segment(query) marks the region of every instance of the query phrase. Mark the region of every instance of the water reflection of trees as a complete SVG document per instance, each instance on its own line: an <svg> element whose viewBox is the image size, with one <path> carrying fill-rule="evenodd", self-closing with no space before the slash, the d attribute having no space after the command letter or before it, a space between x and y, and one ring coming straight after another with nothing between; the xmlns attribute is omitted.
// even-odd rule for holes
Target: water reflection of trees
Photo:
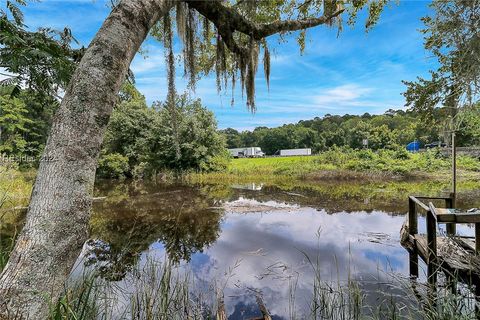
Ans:
<svg viewBox="0 0 480 320"><path fill-rule="evenodd" d="M200 252L216 240L220 231L220 222L224 211L217 207L216 198L204 192L200 189L180 185L158 186L140 186L123 184L113 188L102 194L107 197L103 202L95 204L90 224L92 238L87 245L86 265L96 265L104 277L114 280L119 280L126 274L137 261L141 253L147 250L152 243L159 241L163 244L169 259L175 262L189 261L193 253Z"/></svg>
<svg viewBox="0 0 480 320"><path fill-rule="evenodd" d="M283 185L264 184L261 189L252 189L250 184L238 184L234 185L235 192L231 192L224 200L233 201L242 198L255 200L261 202L273 201L310 207L330 213L345 212L358 212L363 211L367 212L380 211L386 212L392 215L404 215L408 210L408 196L414 194L436 196L448 193L450 186L448 182L430 181L413 182L393 181L382 183L363 183L359 181L353 182L340 181L340 182L329 181L314 183L302 183L295 181L291 184ZM457 199L457 205L461 208L468 208L479 205L478 198L478 183L471 185L464 185ZM232 189L229 185L223 187Z"/></svg>
<svg viewBox="0 0 480 320"><path fill-rule="evenodd" d="M260 190L236 186L217 184L191 186L178 184L118 183L106 183L98 185L96 195L108 197L101 202L95 204L91 220L91 231L93 239L88 243L87 264L91 265L95 264L105 276L114 279L121 279L131 266L136 263L140 254L149 248L151 244L157 241L161 242L169 258L173 261L188 261L193 253L200 251L214 242L220 231L220 221L223 214L222 202L236 200L240 198L253 199L260 202L273 201L312 207L331 213L337 212L380 211L388 212L393 215L404 214L407 210L406 196L411 193L440 193L446 186L441 184L394 182L381 184L335 183L319 183L314 185L274 186L264 185ZM470 203L471 194L465 200ZM464 204L461 198L459 204Z"/></svg>

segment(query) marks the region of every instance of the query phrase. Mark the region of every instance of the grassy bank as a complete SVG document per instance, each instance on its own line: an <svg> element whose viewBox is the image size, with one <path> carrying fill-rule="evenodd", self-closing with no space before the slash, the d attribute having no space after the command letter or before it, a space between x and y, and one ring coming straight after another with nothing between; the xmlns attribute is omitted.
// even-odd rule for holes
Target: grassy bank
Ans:
<svg viewBox="0 0 480 320"><path fill-rule="evenodd" d="M375 152L368 150L333 149L314 156L303 156L244 159L233 159L225 172L190 174L188 179L195 182L239 182L244 181L281 182L293 179L306 180L376 180L393 179L398 180L415 178L416 179L443 180L450 178L451 159L444 157L436 150L413 154L407 152L403 150L382 150ZM460 155L457 159L457 165L459 176L468 180L480 180L480 161L474 158Z"/></svg>

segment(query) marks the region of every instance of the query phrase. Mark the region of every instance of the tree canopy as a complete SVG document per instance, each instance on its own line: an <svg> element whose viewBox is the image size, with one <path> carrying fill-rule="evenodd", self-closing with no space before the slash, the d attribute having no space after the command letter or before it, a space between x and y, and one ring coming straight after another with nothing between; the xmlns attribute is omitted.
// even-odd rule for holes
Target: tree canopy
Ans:
<svg viewBox="0 0 480 320"><path fill-rule="evenodd" d="M352 148L354 149L363 148L363 139L368 139L370 148L374 150L404 148L406 144L415 140L425 144L436 141L445 141L442 120L449 116L448 108L437 108L432 111L433 117L440 121L427 123L422 120L422 114L416 111L388 110L382 115L327 115L308 120L303 120L295 124L286 124L276 128L258 127L251 131L244 131L240 132L232 128L228 128L220 131L226 136L228 148L233 148L255 146L261 147L266 154L271 155L282 149L303 148L312 148L313 153L325 151L335 146ZM480 144L479 133L480 110L478 106L465 111L464 124L457 134L457 145L462 146L472 146Z"/></svg>
<svg viewBox="0 0 480 320"><path fill-rule="evenodd" d="M457 131L462 124L462 120L456 121L458 107L473 106L479 101L480 95L480 2L475 0L461 0L457 1L437 0L431 3L432 14L427 16L422 19L425 25L425 29L423 29L425 49L431 52L439 64L439 68L430 71L430 78L419 77L416 81L405 81L407 88L404 94L406 98L407 105L428 115L432 115L432 111L437 107L443 106L448 108L450 117L446 124L449 131Z"/></svg>
<svg viewBox="0 0 480 320"><path fill-rule="evenodd" d="M132 84L126 83L120 93L121 101L115 108L107 128L105 139L99 163L99 175L104 177L115 178L126 176L140 177L168 170L176 171L193 170L202 170L207 171L221 169L225 164L226 158L225 141L223 137L217 130L217 125L214 115L203 106L200 101L190 99L187 94L181 95L175 95L174 107L170 108L168 102L155 102L151 108L147 106L145 99L135 88Z"/></svg>
<svg viewBox="0 0 480 320"><path fill-rule="evenodd" d="M6 0L6 10L0 8L0 67L5 71L1 73L6 78L0 82L1 85L15 85L15 91L11 92L16 95L23 86L44 95L58 96L60 90L64 89L68 83L75 67L81 57L83 49L75 50L69 45L75 40L69 28L60 31L49 28L41 28L35 31L27 30L20 7L26 5L26 0Z"/></svg>

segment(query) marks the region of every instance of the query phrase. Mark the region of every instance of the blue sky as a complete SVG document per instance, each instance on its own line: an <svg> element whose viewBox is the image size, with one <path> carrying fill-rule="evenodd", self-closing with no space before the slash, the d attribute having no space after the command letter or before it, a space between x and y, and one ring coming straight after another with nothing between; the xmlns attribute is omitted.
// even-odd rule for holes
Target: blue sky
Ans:
<svg viewBox="0 0 480 320"><path fill-rule="evenodd" d="M307 48L302 56L293 37L286 43L279 44L275 37L269 38L273 54L272 59L270 91L267 88L261 66L256 78L257 92L256 98L257 110L255 114L248 111L237 87L235 107L230 106L231 95L230 90L221 95L217 94L214 76L200 79L193 97L200 98L204 104L215 113L220 128L252 129L258 126L272 127L328 114L362 114L366 112L377 114L391 108L404 108L402 80L412 80L427 73L435 64L435 60L423 49L422 35L417 31L423 27L420 18L428 13L428 1L402 1L398 4L392 4L383 12L379 24L366 34L362 18L353 29L347 25L337 39L337 29L320 26L308 31ZM110 11L105 0L44 0L40 2L33 2L24 10L26 24L32 29L45 26L61 29L67 25L81 44L87 46ZM148 103L166 98L165 64L162 46L151 38L143 46L147 56L137 55L131 67L135 74L138 88L146 97ZM185 89L185 80L178 74L177 85L179 92Z"/></svg>

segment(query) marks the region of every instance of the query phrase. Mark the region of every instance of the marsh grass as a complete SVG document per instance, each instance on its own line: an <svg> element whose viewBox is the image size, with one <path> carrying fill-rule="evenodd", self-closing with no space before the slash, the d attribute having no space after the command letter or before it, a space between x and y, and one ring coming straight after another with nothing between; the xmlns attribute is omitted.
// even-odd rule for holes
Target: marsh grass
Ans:
<svg viewBox="0 0 480 320"><path fill-rule="evenodd" d="M58 303L51 306L50 320L71 319L175 319L215 319L220 303L218 297L222 296L228 279L218 279L214 279L208 284L197 284L191 272L168 261L159 261L149 258L142 265L134 268L128 278L120 283L109 282L88 272L70 283ZM337 267L337 279L322 280L322 269L319 257L306 257L310 268L315 272L312 280L311 295L308 301L309 309L301 311L297 307L298 277L288 277L288 306L285 306L290 320L299 319L324 320L378 320L389 319L460 320L475 319L475 298L469 288L458 283L458 289L454 292L447 286L441 284L434 290L425 283L382 271L378 271L378 279L356 280L351 266L348 267L348 279L342 280L339 276L340 272ZM248 289L260 295L260 291Z"/></svg>
<svg viewBox="0 0 480 320"><path fill-rule="evenodd" d="M205 294L195 289L197 287L190 275L168 261L160 262L149 258L142 266L135 267L123 282L111 282L95 275L95 271L87 272L70 282L66 287L62 296L56 304L52 304L50 308L50 320L65 319L136 319L140 320L161 319L181 320L186 319L213 319L212 312L208 305L213 305L211 301L207 303L204 299L211 296L211 292Z"/></svg>
<svg viewBox="0 0 480 320"><path fill-rule="evenodd" d="M237 181L257 181L281 183L292 179L313 180L375 180L394 179L398 180L415 178L441 180L446 178L451 167L451 159L442 156L438 150L431 150L420 153L409 153L403 150L380 150L375 152L370 150L355 150L347 148L333 148L318 155L310 156L304 156L233 159L225 171L206 173L193 173L188 175L189 179L197 182L206 181L228 182ZM480 175L480 160L466 156L458 156L457 161L457 167L459 171L459 175L478 179Z"/></svg>

